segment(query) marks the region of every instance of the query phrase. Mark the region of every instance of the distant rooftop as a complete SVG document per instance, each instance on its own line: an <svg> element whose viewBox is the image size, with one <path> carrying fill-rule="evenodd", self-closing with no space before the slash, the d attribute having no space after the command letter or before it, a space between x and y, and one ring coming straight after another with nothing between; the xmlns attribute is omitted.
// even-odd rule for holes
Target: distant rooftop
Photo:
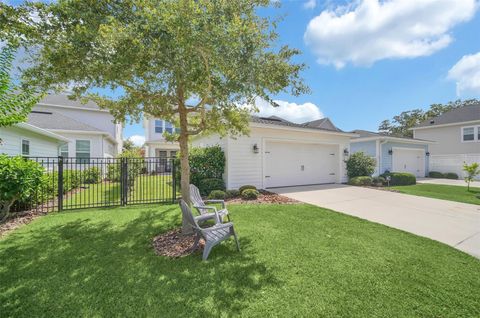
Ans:
<svg viewBox="0 0 480 318"><path fill-rule="evenodd" d="M57 112L48 110L48 109L35 108L35 110L30 113L28 117L27 123L43 129L73 130L90 131L101 131L96 128L78 121L72 118L66 116Z"/></svg>
<svg viewBox="0 0 480 318"><path fill-rule="evenodd" d="M300 124L294 123L277 116L263 117L255 116L251 116L251 121L257 123L275 125L291 127L307 129L314 129L326 131L343 132L332 124L328 118L324 118L322 119L304 123Z"/></svg>
<svg viewBox="0 0 480 318"><path fill-rule="evenodd" d="M480 103L476 104L470 105L457 108L434 118L429 119L421 123L414 128L434 126L466 122L471 121L480 120Z"/></svg>
<svg viewBox="0 0 480 318"><path fill-rule="evenodd" d="M41 106L43 105L48 106L52 105L57 106L65 106L72 107L85 108L95 110L100 110L100 108L95 102L89 101L88 102L84 104L77 100L71 100L68 96L68 94L63 93L61 94L50 94L48 95L37 104Z"/></svg>
<svg viewBox="0 0 480 318"><path fill-rule="evenodd" d="M426 140L408 137L400 137L384 133L374 132L369 131L365 130L354 130L350 132L358 135L360 136L353 139L365 138L374 137L385 138L389 138L402 139L414 141L422 141L429 142L431 141Z"/></svg>

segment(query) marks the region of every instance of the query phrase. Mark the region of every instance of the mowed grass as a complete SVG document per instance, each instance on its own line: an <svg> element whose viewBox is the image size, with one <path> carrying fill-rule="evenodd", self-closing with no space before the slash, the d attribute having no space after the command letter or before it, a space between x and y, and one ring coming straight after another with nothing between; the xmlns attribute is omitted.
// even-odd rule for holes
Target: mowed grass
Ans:
<svg viewBox="0 0 480 318"><path fill-rule="evenodd" d="M121 186L120 182L103 181L97 184L86 184L82 189L74 191L72 194L67 194L64 199L64 208L88 206L98 206L119 205L121 198ZM171 175L141 175L136 178L133 189L128 194L128 202L168 201L172 200L172 194L173 188ZM177 189L177 194L179 193Z"/></svg>
<svg viewBox="0 0 480 318"><path fill-rule="evenodd" d="M232 239L214 248L207 262L202 262L200 253L178 259L156 256L152 249L152 237L181 224L180 213L176 205L156 205L109 209L62 212L44 216L0 239L0 313L4 317L211 317L480 317L480 261L445 245L380 225L309 205L263 205L231 205L229 209L240 239L242 251L237 253Z"/></svg>
<svg viewBox="0 0 480 318"><path fill-rule="evenodd" d="M480 188L470 187L470 191L467 190L467 186L452 186L448 185L426 184L415 184L417 185L401 186L395 186L390 188L397 190L402 193L433 198L480 205L480 198L475 197L480 194Z"/></svg>

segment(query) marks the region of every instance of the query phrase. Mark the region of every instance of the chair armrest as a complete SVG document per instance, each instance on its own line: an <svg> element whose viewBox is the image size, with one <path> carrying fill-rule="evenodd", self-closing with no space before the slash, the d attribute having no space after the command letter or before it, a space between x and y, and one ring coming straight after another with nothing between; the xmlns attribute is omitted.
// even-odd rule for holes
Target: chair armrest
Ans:
<svg viewBox="0 0 480 318"><path fill-rule="evenodd" d="M216 200L212 199L210 200L206 200L203 202L208 203L221 203L222 205L223 210L225 207L225 201L223 200Z"/></svg>
<svg viewBox="0 0 480 318"><path fill-rule="evenodd" d="M215 213L216 223L217 224L221 223L221 219L216 208L217 207L209 206L195 206L194 204L194 208L195 208L200 212L201 209L211 210Z"/></svg>
<svg viewBox="0 0 480 318"><path fill-rule="evenodd" d="M220 224L207 228L202 228L201 231L206 232L211 232L213 231L222 229L232 227L233 225L232 221L227 223L224 223Z"/></svg>

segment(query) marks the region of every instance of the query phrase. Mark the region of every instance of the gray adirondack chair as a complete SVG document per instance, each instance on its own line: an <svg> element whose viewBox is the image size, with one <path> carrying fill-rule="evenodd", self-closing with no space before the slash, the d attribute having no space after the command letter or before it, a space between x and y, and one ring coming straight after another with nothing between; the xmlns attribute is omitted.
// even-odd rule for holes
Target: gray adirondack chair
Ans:
<svg viewBox="0 0 480 318"><path fill-rule="evenodd" d="M217 218L218 215L222 222L225 216L229 223L231 220L228 211L226 208L225 201L223 200L203 200L201 196L198 188L194 185L190 184L189 188L190 194L190 198L192 202L193 207L197 210L200 215L196 217L198 221L202 222L211 219ZM221 210L217 211L217 208L214 206L209 206L205 203L220 203L222 206Z"/></svg>
<svg viewBox="0 0 480 318"><path fill-rule="evenodd" d="M206 261L212 248L216 245L232 236L234 237L238 251L240 251L240 247L237 236L234 230L234 226L232 222L224 223L217 223L211 227L205 228L201 228L198 223L198 222L194 217L190 208L182 198L180 201L180 205L182 212L183 217L192 228L196 236L192 249L195 250L198 246L200 238L202 238L205 240L205 244L202 259Z"/></svg>

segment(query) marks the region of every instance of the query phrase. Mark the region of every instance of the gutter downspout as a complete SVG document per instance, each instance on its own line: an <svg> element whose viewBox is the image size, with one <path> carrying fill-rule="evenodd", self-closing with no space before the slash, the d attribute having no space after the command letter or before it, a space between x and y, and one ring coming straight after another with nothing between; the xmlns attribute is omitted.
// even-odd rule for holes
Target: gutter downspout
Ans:
<svg viewBox="0 0 480 318"><path fill-rule="evenodd" d="M379 142L379 168L378 172L379 170L379 175L382 174L381 168L382 166L382 153L383 145L387 143L389 141L385 140L384 140Z"/></svg>

